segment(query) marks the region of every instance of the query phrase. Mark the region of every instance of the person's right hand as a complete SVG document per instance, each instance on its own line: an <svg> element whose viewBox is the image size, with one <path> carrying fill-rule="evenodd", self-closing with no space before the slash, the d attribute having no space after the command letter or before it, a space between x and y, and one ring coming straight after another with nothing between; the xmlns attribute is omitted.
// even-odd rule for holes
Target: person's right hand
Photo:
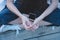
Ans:
<svg viewBox="0 0 60 40"><path fill-rule="evenodd" d="M27 30L29 30L30 26L32 25L31 22L28 17L24 16L23 14L22 17L21 16L23 27Z"/></svg>

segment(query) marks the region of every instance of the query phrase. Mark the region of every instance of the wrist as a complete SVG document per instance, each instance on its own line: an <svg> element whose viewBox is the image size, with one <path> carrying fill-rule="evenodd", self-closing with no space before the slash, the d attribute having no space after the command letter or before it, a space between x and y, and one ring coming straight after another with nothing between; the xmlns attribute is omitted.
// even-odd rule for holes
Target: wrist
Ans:
<svg viewBox="0 0 60 40"><path fill-rule="evenodd" d="M39 17L35 19L35 21L36 23L41 21L42 20L41 17Z"/></svg>
<svg viewBox="0 0 60 40"><path fill-rule="evenodd" d="M20 13L18 15L21 19L23 15Z"/></svg>

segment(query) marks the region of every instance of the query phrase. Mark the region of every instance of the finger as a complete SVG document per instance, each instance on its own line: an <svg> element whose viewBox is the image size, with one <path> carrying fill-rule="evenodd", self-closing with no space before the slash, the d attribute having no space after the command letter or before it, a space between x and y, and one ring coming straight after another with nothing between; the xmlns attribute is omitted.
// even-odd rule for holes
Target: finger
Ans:
<svg viewBox="0 0 60 40"><path fill-rule="evenodd" d="M29 24L27 21L25 22L27 26L30 26L30 22Z"/></svg>
<svg viewBox="0 0 60 40"><path fill-rule="evenodd" d="M34 30L33 26L32 26L28 28L29 30L34 31L35 29Z"/></svg>
<svg viewBox="0 0 60 40"><path fill-rule="evenodd" d="M32 23L33 22L27 21L26 20L26 25L30 27L31 27Z"/></svg>
<svg viewBox="0 0 60 40"><path fill-rule="evenodd" d="M23 22L24 29L27 29L27 27L24 21Z"/></svg>
<svg viewBox="0 0 60 40"><path fill-rule="evenodd" d="M29 30L30 28L29 24L25 23L24 25L26 30Z"/></svg>
<svg viewBox="0 0 60 40"><path fill-rule="evenodd" d="M38 25L34 25L32 30L34 30L38 29Z"/></svg>
<svg viewBox="0 0 60 40"><path fill-rule="evenodd" d="M30 28L29 29L33 31L34 31L39 28L39 23L35 23L37 24L32 24Z"/></svg>

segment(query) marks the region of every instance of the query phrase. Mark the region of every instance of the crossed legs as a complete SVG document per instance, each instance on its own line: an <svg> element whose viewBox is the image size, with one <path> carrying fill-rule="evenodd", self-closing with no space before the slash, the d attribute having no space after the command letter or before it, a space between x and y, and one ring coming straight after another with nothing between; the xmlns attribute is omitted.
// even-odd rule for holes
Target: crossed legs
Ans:
<svg viewBox="0 0 60 40"><path fill-rule="evenodd" d="M10 24L21 24L22 22L21 23L21 18L18 18L10 22L8 23ZM40 26L45 25L51 25L52 23L47 22L43 20L40 21ZM24 15L28 17L30 16L26 15Z"/></svg>

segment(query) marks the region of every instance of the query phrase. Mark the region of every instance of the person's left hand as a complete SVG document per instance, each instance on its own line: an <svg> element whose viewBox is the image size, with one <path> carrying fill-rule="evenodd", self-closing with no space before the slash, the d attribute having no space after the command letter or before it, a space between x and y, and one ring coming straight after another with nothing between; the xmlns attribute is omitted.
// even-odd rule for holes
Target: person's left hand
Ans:
<svg viewBox="0 0 60 40"><path fill-rule="evenodd" d="M34 30L38 29L40 25L39 26L40 23L39 18L36 18L31 26L30 30L34 31Z"/></svg>

